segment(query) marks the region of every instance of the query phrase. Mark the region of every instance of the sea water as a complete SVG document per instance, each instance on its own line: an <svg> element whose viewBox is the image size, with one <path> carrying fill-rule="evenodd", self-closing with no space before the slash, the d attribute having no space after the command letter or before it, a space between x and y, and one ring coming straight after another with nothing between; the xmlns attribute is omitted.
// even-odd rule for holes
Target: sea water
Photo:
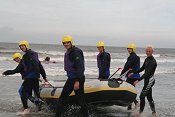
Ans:
<svg viewBox="0 0 175 117"><path fill-rule="evenodd" d="M153 88L153 98L155 102L156 106L157 113L159 117L175 117L175 85L174 86L175 80L175 49L155 48L154 54L155 60L156 58L158 64L155 75L156 82ZM12 54L16 52L20 52L23 54L19 49L18 44L13 43L0 43L0 113L0 117L15 117L16 112L22 110L22 105L18 94L18 90L22 82L20 74L17 74L9 76L2 76L1 74L6 70L13 69L18 65L11 58ZM64 56L65 50L63 46L59 45L53 45L31 44L31 49L38 52L40 61L43 61L46 56L50 56L51 60L57 63L52 63L46 64L42 62L43 65L46 71L47 76L48 80L66 80L66 74L63 66ZM80 46L76 45L83 50L85 58L85 69L86 81L94 79L92 78L97 78L98 74L97 64L96 57L98 53L97 48L92 46ZM130 117L132 112L127 111L127 107L122 107L114 105L112 106L99 106L90 108L90 113L92 117ZM108 51L111 55L112 60L111 61L111 73L115 72L118 67L123 67L127 59L128 55L126 48L120 47L106 47L106 51ZM35 106L29 102L32 110L32 114L26 116L29 117L52 117L55 115L46 108L40 113L35 113ZM139 57L140 55L141 61L141 65L142 65L146 56L144 48L138 48L137 53ZM147 117L151 116L151 111L148 103L146 99L145 109L143 115ZM138 93L137 99L139 100L139 95L141 90L143 86L143 81L136 86ZM121 73L119 72L113 77L116 77Z"/></svg>

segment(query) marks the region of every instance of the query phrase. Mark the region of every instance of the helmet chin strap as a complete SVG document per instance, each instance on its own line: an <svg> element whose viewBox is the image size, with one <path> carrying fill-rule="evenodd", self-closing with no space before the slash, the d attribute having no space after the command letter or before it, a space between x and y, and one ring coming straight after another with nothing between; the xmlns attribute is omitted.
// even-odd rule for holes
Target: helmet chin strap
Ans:
<svg viewBox="0 0 175 117"><path fill-rule="evenodd" d="M26 53L26 52L30 49L25 48L27 49L24 51L22 51Z"/></svg>

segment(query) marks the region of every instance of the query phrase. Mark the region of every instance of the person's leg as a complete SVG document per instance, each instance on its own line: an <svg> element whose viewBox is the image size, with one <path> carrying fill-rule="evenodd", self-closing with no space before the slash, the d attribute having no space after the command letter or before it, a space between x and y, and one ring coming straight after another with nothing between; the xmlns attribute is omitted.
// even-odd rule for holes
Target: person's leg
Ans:
<svg viewBox="0 0 175 117"><path fill-rule="evenodd" d="M35 86L34 81L30 79L30 81L28 78L27 82L28 80L28 85L26 89L26 94L28 99L33 103L35 103L36 98L32 96L32 91L34 91L35 93L34 86Z"/></svg>
<svg viewBox="0 0 175 117"><path fill-rule="evenodd" d="M23 103L23 108L25 109L29 108L27 103L27 99L25 93L24 86L22 84L21 86L18 92L19 92L19 94L21 99L22 105Z"/></svg>
<svg viewBox="0 0 175 117"><path fill-rule="evenodd" d="M152 88L151 88L148 93L147 96L148 101L153 114L156 113L155 106L152 96Z"/></svg>
<svg viewBox="0 0 175 117"><path fill-rule="evenodd" d="M152 87L154 85L155 81L154 78L151 78L149 79L149 82L144 84L144 87L142 91L141 96L140 96L141 102L140 102L140 112L143 112L144 106L145 106L145 96L147 96L147 98L150 100L150 102L152 101ZM143 102L142 100L144 100ZM149 97L149 98L148 97ZM144 98L144 99L143 98ZM142 104L141 104L142 103Z"/></svg>
<svg viewBox="0 0 175 117"><path fill-rule="evenodd" d="M127 82L134 86L135 88L134 83L137 79L133 78L132 78L127 78L126 81ZM135 109L138 105L138 102L135 98L134 102L135 104ZM132 104L128 106L128 110L131 110L132 108Z"/></svg>
<svg viewBox="0 0 175 117"><path fill-rule="evenodd" d="M134 102L135 106L135 110L136 109L139 107L139 103L136 99Z"/></svg>
<svg viewBox="0 0 175 117"><path fill-rule="evenodd" d="M62 113L64 110L64 108L66 104L67 99L73 90L74 86L74 81L67 80L64 86L60 96L58 102L56 110L56 117L60 117Z"/></svg>
<svg viewBox="0 0 175 117"><path fill-rule="evenodd" d="M37 79L35 79L34 82L35 86L34 84L34 93L36 97L40 99L39 84L39 80Z"/></svg>
<svg viewBox="0 0 175 117"><path fill-rule="evenodd" d="M83 78L79 81L80 86L79 84L79 90L74 90L74 91L76 95L76 97L78 101L78 103L81 107L81 111L83 115L83 117L89 117L89 114L86 102L85 103L84 91L84 87L85 77L81 77Z"/></svg>
<svg viewBox="0 0 175 117"><path fill-rule="evenodd" d="M35 79L31 81L31 85L32 89L34 92L35 97L34 97L31 95L30 99L33 103L34 101L35 106L36 104L37 110L38 111L42 110L41 109L41 106L43 103L41 99L40 98L39 87L39 83L38 79Z"/></svg>
<svg viewBox="0 0 175 117"><path fill-rule="evenodd" d="M131 78L127 78L126 81L127 83L132 84ZM130 104L127 109L127 110L131 110L132 108L132 104Z"/></svg>
<svg viewBox="0 0 175 117"><path fill-rule="evenodd" d="M39 87L39 83L38 79L34 79L36 80L33 80L31 86L32 84L32 88L34 92L35 97L35 101L34 101L36 105L40 103L40 96Z"/></svg>
<svg viewBox="0 0 175 117"><path fill-rule="evenodd" d="M145 101L146 93L145 86L142 90L141 94L140 95L140 108L139 112L142 113L144 109L145 105Z"/></svg>
<svg viewBox="0 0 175 117"><path fill-rule="evenodd" d="M134 82L138 79L132 78L131 77L131 82L130 82L135 88ZM139 105L139 104L137 100L137 99L134 100L135 107L136 109Z"/></svg>
<svg viewBox="0 0 175 117"><path fill-rule="evenodd" d="M27 93L26 89L27 89L28 82L24 81L22 85L19 90L19 92L21 99L23 105L24 111L20 111L16 113L18 114L15 115L20 115L29 114L30 112L30 110L28 106L27 100L28 98L27 97Z"/></svg>
<svg viewBox="0 0 175 117"><path fill-rule="evenodd" d="M26 95L29 100L33 103L34 103L35 99L36 98L32 96L32 88L28 86L28 88L26 90Z"/></svg>

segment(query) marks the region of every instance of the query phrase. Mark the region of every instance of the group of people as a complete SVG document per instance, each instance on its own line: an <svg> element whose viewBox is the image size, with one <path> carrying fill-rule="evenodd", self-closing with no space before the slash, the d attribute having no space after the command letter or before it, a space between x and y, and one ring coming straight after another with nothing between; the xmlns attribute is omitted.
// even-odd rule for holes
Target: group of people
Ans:
<svg viewBox="0 0 175 117"><path fill-rule="evenodd" d="M46 74L44 69L41 63L38 58L38 54L30 49L29 48L29 43L26 41L20 41L19 44L19 48L25 53L23 56L19 53L14 53L12 57L14 61L15 61L19 64L18 65L14 70L8 70L4 72L3 71L3 75L9 75L17 73L20 73L22 77L23 81L24 80L19 90L19 94L23 105L24 110L19 112L17 112L17 116L18 115L28 114L30 111L28 104L28 100L29 100L35 104L38 108L38 110L39 112L42 102L41 98L40 100L39 86L40 74L41 74L45 82L47 82ZM32 91L33 91L35 96L32 95Z"/></svg>
<svg viewBox="0 0 175 117"><path fill-rule="evenodd" d="M144 85L140 95L140 104L139 115L142 114L143 111L145 106L145 98L146 96L148 100L152 111L152 115L155 117L156 115L155 105L152 96L152 88L155 82L154 75L157 65L157 63L153 55L154 50L152 46L147 46L146 49L146 53L147 57L144 62L141 68L140 67L140 58L136 53L136 45L134 44L128 44L127 50L130 55L127 59L127 61L125 65L123 71L122 69L121 75L129 69L131 68L131 69L126 75L127 78L126 81L134 86L140 81L144 79ZM138 105L138 101L136 99L134 102L137 108ZM139 73L143 71L145 71L143 75L141 77ZM128 108L129 111L131 109L131 105L129 105Z"/></svg>
<svg viewBox="0 0 175 117"><path fill-rule="evenodd" d="M154 75L157 65L157 63L153 55L154 50L152 46L150 45L146 47L146 53L147 57L144 62L144 63L140 69L140 58L136 53L136 45L134 44L128 44L127 49L129 56L120 75L121 76L127 72L125 77L127 78L126 81L134 86L140 81L144 79L144 86L141 92L140 97L140 103L139 115L143 112L145 105L145 98L146 96L148 100L152 111L152 115L155 116L156 116L155 104L154 103L152 96L152 88L155 82ZM111 58L109 53L105 51L105 46L104 42L99 42L97 45L97 47L99 51L99 53L97 57L97 61L99 70L99 79L104 79L109 78L110 74L110 64ZM136 107L139 106L139 104L137 100L134 101ZM141 77L139 73L145 70L144 74ZM129 105L127 110L131 110L131 105ZM130 71L128 72L126 71Z"/></svg>
<svg viewBox="0 0 175 117"><path fill-rule="evenodd" d="M29 48L29 43L26 41L20 41L19 44L19 48L25 53L23 56L19 53L12 54L13 60L20 64L13 70L8 70L3 73L3 75L8 75L18 73L20 73L24 82L23 82L19 91L24 110L17 113L17 115L24 114L29 114L30 110L26 101L29 100L35 104L40 111L40 105L42 104L42 100L40 99L39 90L39 79L41 74L43 78L46 83L48 82L47 80L45 71L41 63L38 58L38 54L30 49ZM64 68L67 74L68 78L64 86L60 96L58 102L56 110L56 117L60 117L63 112L64 112L64 108L67 104L67 100L72 91L74 91L77 98L77 102L81 107L81 111L84 117L88 117L89 114L86 102L84 96L84 87L85 77L84 73L85 69L84 60L84 55L82 50L74 45L72 36L67 35L62 38L62 43L66 50L64 57ZM126 74L127 80L125 81L135 86L138 82L144 79L144 86L141 93L140 98L140 108L139 113L141 114L143 112L145 104L145 96L148 99L153 115L156 115L155 106L154 102L152 98L152 87L155 83L154 74L157 65L156 61L153 56L153 46L147 46L146 51L147 57L142 67L140 69L140 59L138 55L137 57L136 50L136 44L129 44L127 48L129 54L130 54L124 67L120 75L122 76L127 70L132 69ZM99 52L97 56L97 65L99 70L99 74L98 78L99 80L104 79L108 79L110 75L110 67L111 57L109 53L105 51L105 46L104 42L97 43L97 48ZM143 71L144 69L145 73L140 77L139 73ZM133 102L138 106L138 101L136 100ZM34 91L34 98L32 95L32 91ZM131 105L127 107L131 110Z"/></svg>

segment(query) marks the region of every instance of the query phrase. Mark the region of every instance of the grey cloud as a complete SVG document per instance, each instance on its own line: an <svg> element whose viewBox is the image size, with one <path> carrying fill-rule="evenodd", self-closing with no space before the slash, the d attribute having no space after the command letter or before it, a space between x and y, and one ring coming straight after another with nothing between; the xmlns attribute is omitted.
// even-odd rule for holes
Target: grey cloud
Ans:
<svg viewBox="0 0 175 117"><path fill-rule="evenodd" d="M174 6L175 2L174 0L146 0L95 0L51 0L53 1L45 0L5 0L1 1L0 8L0 14L1 18L0 27L11 27L12 31L6 29L0 30L0 37L1 41L17 41L21 38L28 38L31 42L44 43L53 43L58 42L62 35L69 34L74 36L77 44L86 45L93 45L100 40L101 41L105 41L108 45L113 46L125 46L129 42L133 42L137 43L142 46L149 41L158 46L163 45L166 47L174 47L172 44L173 40L175 37L174 31L175 23L175 10ZM160 40L165 43L164 44L160 43ZM171 41L167 41L168 38Z"/></svg>

